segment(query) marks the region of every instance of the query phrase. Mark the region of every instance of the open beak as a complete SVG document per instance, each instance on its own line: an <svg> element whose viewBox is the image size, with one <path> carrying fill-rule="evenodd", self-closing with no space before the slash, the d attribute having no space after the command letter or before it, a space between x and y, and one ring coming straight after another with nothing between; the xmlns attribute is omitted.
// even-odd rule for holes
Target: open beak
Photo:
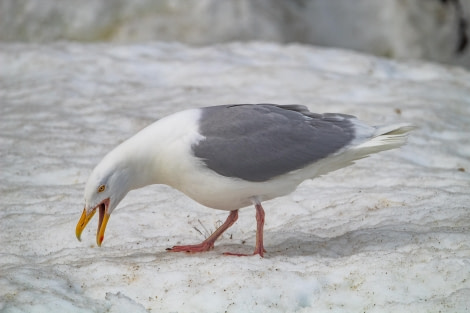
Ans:
<svg viewBox="0 0 470 313"><path fill-rule="evenodd" d="M99 212L99 217L96 241L99 247L100 246L104 238L105 229L110 216L108 212L109 202L110 204L110 200L108 197L95 207L88 214L86 208L84 209L80 219L76 227L76 236L79 241L81 241L81 234L91 218L92 218L98 209Z"/></svg>

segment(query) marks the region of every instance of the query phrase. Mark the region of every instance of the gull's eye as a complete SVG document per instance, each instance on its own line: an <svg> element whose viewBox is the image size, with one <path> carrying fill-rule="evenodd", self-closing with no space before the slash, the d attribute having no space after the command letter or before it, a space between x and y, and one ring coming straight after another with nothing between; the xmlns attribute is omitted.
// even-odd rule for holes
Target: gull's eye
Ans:
<svg viewBox="0 0 470 313"><path fill-rule="evenodd" d="M97 191L99 192L97 193L103 192L106 188L106 186L105 185L101 185L99 186Z"/></svg>

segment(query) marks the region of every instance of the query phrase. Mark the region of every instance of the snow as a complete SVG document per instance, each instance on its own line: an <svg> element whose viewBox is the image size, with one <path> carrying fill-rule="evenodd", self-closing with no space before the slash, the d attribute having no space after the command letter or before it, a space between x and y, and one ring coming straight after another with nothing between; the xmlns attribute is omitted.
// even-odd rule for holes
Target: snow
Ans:
<svg viewBox="0 0 470 313"><path fill-rule="evenodd" d="M0 41L52 42L59 40L90 42L112 41L117 42L175 41L199 45L215 44L224 42L257 40L290 43L294 42L350 49L388 57L405 59L416 58L470 67L470 48L457 52L458 48L469 35L465 27L468 22L470 7L470 0L416 0L412 1L394 0L308 0L299 1L247 0L230 1L208 0L191 1L181 0L136 0L132 1L82 0L79 6L73 1L43 0L1 0L0 5Z"/></svg>
<svg viewBox="0 0 470 313"><path fill-rule="evenodd" d="M83 44L62 42L50 45L32 44L0 44L0 238L0 312L417 312L464 312L470 310L470 218L468 208L470 180L470 73L462 69L420 62L401 63L351 52L303 46L260 43L236 43L197 48L167 43L139 44ZM114 146L155 120L186 108L229 103L258 103L305 104L314 112L339 112L355 115L372 124L408 122L418 126L404 148L378 154L347 168L304 183L291 195L263 203L266 213L265 238L266 258L222 256L223 251L250 253L253 249L255 234L254 208L243 209L236 224L217 242L214 251L192 255L166 252L168 246L200 242L224 220L227 213L205 208L169 187L156 185L130 192L110 218L102 248L95 245L96 222L90 222L79 243L75 237L75 227L83 208L83 191L86 180L93 167Z"/></svg>

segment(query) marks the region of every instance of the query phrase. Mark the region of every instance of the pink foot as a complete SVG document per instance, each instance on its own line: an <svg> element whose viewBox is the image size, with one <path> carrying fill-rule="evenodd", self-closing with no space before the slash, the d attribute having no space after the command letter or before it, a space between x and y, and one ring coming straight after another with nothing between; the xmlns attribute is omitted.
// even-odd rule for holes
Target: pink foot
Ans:
<svg viewBox="0 0 470 313"><path fill-rule="evenodd" d="M165 250L172 252L183 252L192 253L203 252L211 250L215 247L213 242L202 242L202 243L194 245L189 245L173 246L172 248L168 248Z"/></svg>
<svg viewBox="0 0 470 313"><path fill-rule="evenodd" d="M225 222L208 238L199 244L193 245L189 245L175 246L171 248L167 248L166 250L172 252L183 252L192 253L203 252L208 251L213 249L215 241L221 236L223 232L235 223L238 218L238 210L233 210L235 211L231 211Z"/></svg>
<svg viewBox="0 0 470 313"><path fill-rule="evenodd" d="M256 250L252 253L254 254L249 254L235 253L227 252L223 253L224 255L233 256L240 256L238 257L245 256L261 255L259 256L264 257L264 253L267 251L264 249L260 250Z"/></svg>

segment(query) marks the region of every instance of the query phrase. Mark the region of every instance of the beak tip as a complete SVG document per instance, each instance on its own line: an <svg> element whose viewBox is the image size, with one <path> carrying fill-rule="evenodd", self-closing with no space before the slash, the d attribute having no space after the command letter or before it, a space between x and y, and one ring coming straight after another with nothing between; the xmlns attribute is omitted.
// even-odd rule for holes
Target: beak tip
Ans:
<svg viewBox="0 0 470 313"><path fill-rule="evenodd" d="M110 216L110 214L104 214L96 236L96 241L98 246L101 247L101 245L104 239L104 237L106 226Z"/></svg>
<svg viewBox="0 0 470 313"><path fill-rule="evenodd" d="M78 223L77 222L76 231L76 237L78 241L81 241L81 235L83 230L93 215L94 215L95 211L94 211L87 215L87 212L85 207L83 211L83 212Z"/></svg>

